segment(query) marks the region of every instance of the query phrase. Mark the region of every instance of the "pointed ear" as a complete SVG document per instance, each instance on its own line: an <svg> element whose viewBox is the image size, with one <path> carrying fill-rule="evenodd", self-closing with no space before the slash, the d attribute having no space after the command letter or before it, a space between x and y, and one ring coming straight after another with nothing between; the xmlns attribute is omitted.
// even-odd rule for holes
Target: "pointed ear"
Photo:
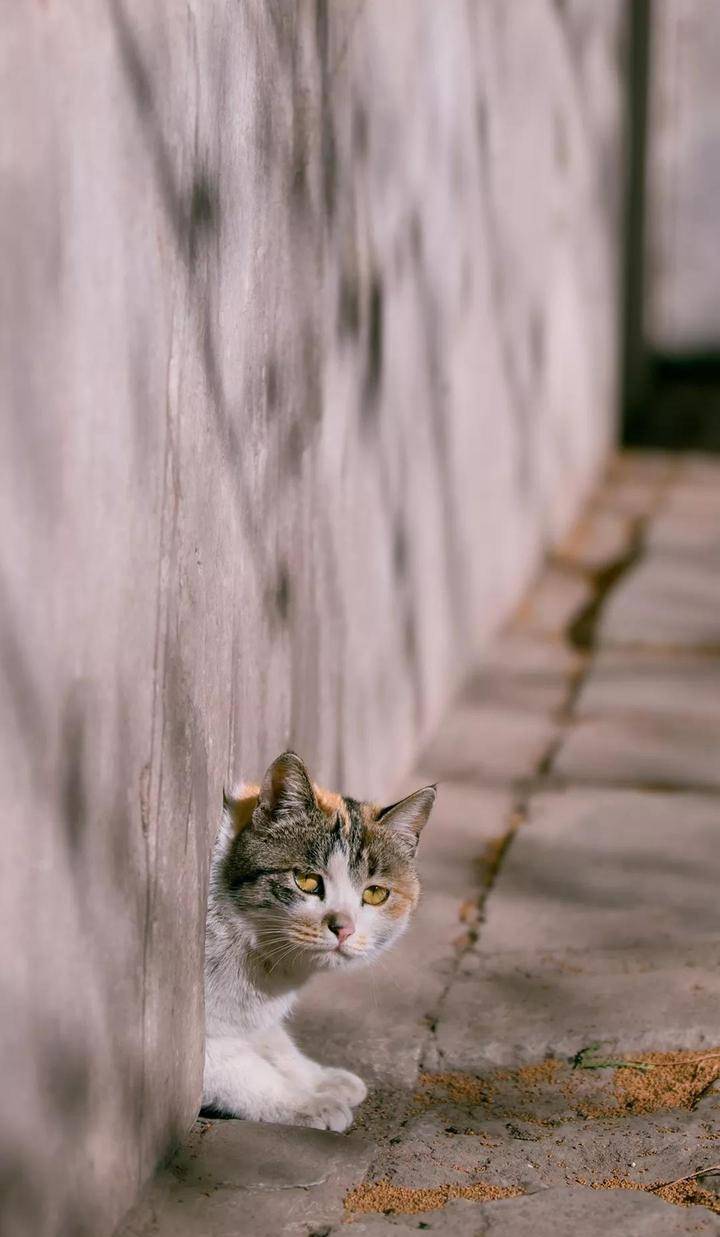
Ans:
<svg viewBox="0 0 720 1237"><path fill-rule="evenodd" d="M377 819L385 828L394 830L397 835L411 844L414 851L417 844L420 833L427 822L436 798L437 785L429 785L414 792L398 802L382 809Z"/></svg>
<svg viewBox="0 0 720 1237"><path fill-rule="evenodd" d="M307 812L317 807L315 795L306 769L301 759L293 751L287 751L279 756L269 767L262 782L258 803L271 813L286 811Z"/></svg>

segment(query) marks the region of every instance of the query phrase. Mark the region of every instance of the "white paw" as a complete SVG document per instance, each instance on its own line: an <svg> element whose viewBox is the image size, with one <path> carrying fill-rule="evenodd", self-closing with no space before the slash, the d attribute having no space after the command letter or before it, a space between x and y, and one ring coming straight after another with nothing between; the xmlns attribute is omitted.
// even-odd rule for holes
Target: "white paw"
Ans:
<svg viewBox="0 0 720 1237"><path fill-rule="evenodd" d="M361 1078L350 1071L339 1068L324 1068L317 1088L322 1092L333 1095L341 1102L352 1107L359 1105L367 1097L367 1087Z"/></svg>
<svg viewBox="0 0 720 1237"><path fill-rule="evenodd" d="M352 1124L353 1116L351 1108L327 1091L319 1090L306 1099L293 1118L293 1123L314 1128L331 1130L337 1132L344 1132Z"/></svg>

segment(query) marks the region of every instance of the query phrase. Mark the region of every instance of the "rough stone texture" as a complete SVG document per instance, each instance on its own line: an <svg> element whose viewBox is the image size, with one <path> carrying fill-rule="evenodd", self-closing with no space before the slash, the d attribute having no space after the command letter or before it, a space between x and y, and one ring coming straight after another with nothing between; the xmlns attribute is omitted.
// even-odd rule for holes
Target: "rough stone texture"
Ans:
<svg viewBox="0 0 720 1237"><path fill-rule="evenodd" d="M636 1237L679 1237L692 1234L712 1234L720 1232L720 1217L710 1215L702 1208L675 1209L651 1195L621 1190L591 1191L575 1185L544 1190L522 1197L481 1204L460 1200L449 1203L439 1219L437 1211L394 1219L360 1217L354 1221L351 1231L354 1237L416 1237L420 1225L453 1237L517 1237L521 1234L532 1233L534 1237L608 1237L609 1233Z"/></svg>
<svg viewBox="0 0 720 1237"><path fill-rule="evenodd" d="M717 892L720 875L717 800L701 796L597 790L538 795L532 802L528 824L518 831L503 865L500 892L491 898L481 941L482 953L497 954L530 946L535 950L576 949L607 949L683 941L691 936L712 936L717 920Z"/></svg>
<svg viewBox="0 0 720 1237"><path fill-rule="evenodd" d="M694 560L703 559L712 569L720 564L720 502L715 497L710 501L693 492L692 502L682 491L675 491L671 496L672 501L649 529L645 545L648 550L664 550L684 554L691 554Z"/></svg>
<svg viewBox="0 0 720 1237"><path fill-rule="evenodd" d="M412 1186L419 1181L430 1188L447 1183L464 1184L477 1179L493 1185L520 1185L527 1193L577 1180L601 1182L612 1178L630 1180L646 1186L679 1178L689 1163L703 1164L712 1146L711 1136L720 1113L720 1097L714 1095L702 1100L696 1112L660 1112L652 1115L579 1118L577 1112L557 1114L543 1108L541 1118L534 1098L529 1102L530 1112L507 1110L498 1096L486 1104L460 1106L441 1103L432 1113L408 1121L401 1142L385 1151L383 1169L395 1184ZM592 1103L592 1087L587 1089Z"/></svg>
<svg viewBox="0 0 720 1237"><path fill-rule="evenodd" d="M3 22L0 237L3 246L0 459L2 697L11 707L3 738L5 846L0 904L3 908L2 1042L3 1096L14 1120L1 1152L11 1183L3 1226L9 1237L74 1232L100 1237L197 1110L201 1066L201 951L206 865L224 780L253 775L288 741L302 750L319 778L378 796L389 788L439 714L469 655L514 603L544 545L566 531L612 439L616 364L616 270L622 86L619 67L624 6L418 0L357 4L79 2L9 6Z"/></svg>
<svg viewBox="0 0 720 1237"><path fill-rule="evenodd" d="M618 1190L592 1191L570 1186L541 1192L524 1198L502 1200L495 1205L485 1204L487 1222L481 1237L513 1237L517 1234L531 1231L534 1237L569 1237L582 1232L582 1237L606 1237L610 1234L626 1234L635 1237L677 1237L688 1234L710 1234L720 1232L720 1217L710 1215L700 1207L670 1209L666 1203L650 1195Z"/></svg>
<svg viewBox="0 0 720 1237"><path fill-rule="evenodd" d="M599 649L575 702L575 714L581 718L644 716L647 722L653 715L664 719L685 718L717 724L720 719L720 664L717 658L698 656L691 653L670 655L649 650Z"/></svg>
<svg viewBox="0 0 720 1237"><path fill-rule="evenodd" d="M565 952L543 955L531 948L466 965L447 996L432 1045L425 1057L425 1064L432 1070L462 1070L530 1064L551 1056L568 1057L590 1043L600 1042L607 1051L629 1053L654 1050L715 1048L718 1039L717 1018L720 984L717 969L719 952L712 937L699 938L695 954L688 953L676 967L671 958L647 960L601 951L589 958ZM629 935L626 949L635 949Z"/></svg>
<svg viewBox="0 0 720 1237"><path fill-rule="evenodd" d="M566 741L553 765L553 771L559 778L578 783L604 783L641 786L657 789L668 788L711 790L720 790L720 718L717 711L711 716L693 716L690 709L683 710L682 699L678 699L678 711L672 715L648 714L638 710L633 717L606 717L579 722Z"/></svg>
<svg viewBox="0 0 720 1237"><path fill-rule="evenodd" d="M680 551L651 553L639 563L619 589L611 595L602 615L598 635L602 644L625 644L707 648L712 651L720 646L720 575L710 570L708 562Z"/></svg>
<svg viewBox="0 0 720 1237"><path fill-rule="evenodd" d="M435 781L456 780L467 781L480 785L505 786L533 775L558 731L552 720L544 716L530 715L521 710L460 704L449 712L442 721L436 737L423 751L420 763L424 778Z"/></svg>
<svg viewBox="0 0 720 1237"><path fill-rule="evenodd" d="M492 641L477 668L468 675L460 696L462 704L493 706L549 715L559 713L567 702L571 684L582 663L580 655L565 644L545 641L518 631L506 631Z"/></svg>
<svg viewBox="0 0 720 1237"><path fill-rule="evenodd" d="M116 1233L118 1237L237 1237L238 1232L253 1234L297 1233L305 1235L338 1209L347 1190L362 1177L370 1157L371 1145L355 1134L341 1138L321 1131L234 1121L199 1122L166 1171L158 1175Z"/></svg>

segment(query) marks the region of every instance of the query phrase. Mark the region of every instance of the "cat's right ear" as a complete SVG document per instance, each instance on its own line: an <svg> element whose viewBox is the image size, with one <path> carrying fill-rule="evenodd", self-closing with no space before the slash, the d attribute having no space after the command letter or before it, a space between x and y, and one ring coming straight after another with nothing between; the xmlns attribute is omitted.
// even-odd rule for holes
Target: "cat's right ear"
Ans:
<svg viewBox="0 0 720 1237"><path fill-rule="evenodd" d="M287 811L308 813L318 806L311 782L304 764L298 755L290 750L280 755L269 767L262 782L259 798L259 804L272 814Z"/></svg>

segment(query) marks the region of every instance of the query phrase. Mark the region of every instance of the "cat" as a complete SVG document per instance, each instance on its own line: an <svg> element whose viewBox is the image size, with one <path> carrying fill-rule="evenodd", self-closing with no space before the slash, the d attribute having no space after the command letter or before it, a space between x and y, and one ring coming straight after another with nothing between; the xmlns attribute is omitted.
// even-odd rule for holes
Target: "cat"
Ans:
<svg viewBox="0 0 720 1237"><path fill-rule="evenodd" d="M323 1067L297 1048L284 1026L300 989L315 973L345 970L370 961L396 941L407 927L420 893L413 860L420 832L428 819L436 797L436 786L427 786L384 809L315 787L300 757L288 750L270 764L261 786L243 786L236 798L225 798L222 821L212 858L206 936L205 983L206 1025L203 1107L245 1119L344 1131L352 1124L353 1110L368 1094L363 1080L346 1069Z"/></svg>

